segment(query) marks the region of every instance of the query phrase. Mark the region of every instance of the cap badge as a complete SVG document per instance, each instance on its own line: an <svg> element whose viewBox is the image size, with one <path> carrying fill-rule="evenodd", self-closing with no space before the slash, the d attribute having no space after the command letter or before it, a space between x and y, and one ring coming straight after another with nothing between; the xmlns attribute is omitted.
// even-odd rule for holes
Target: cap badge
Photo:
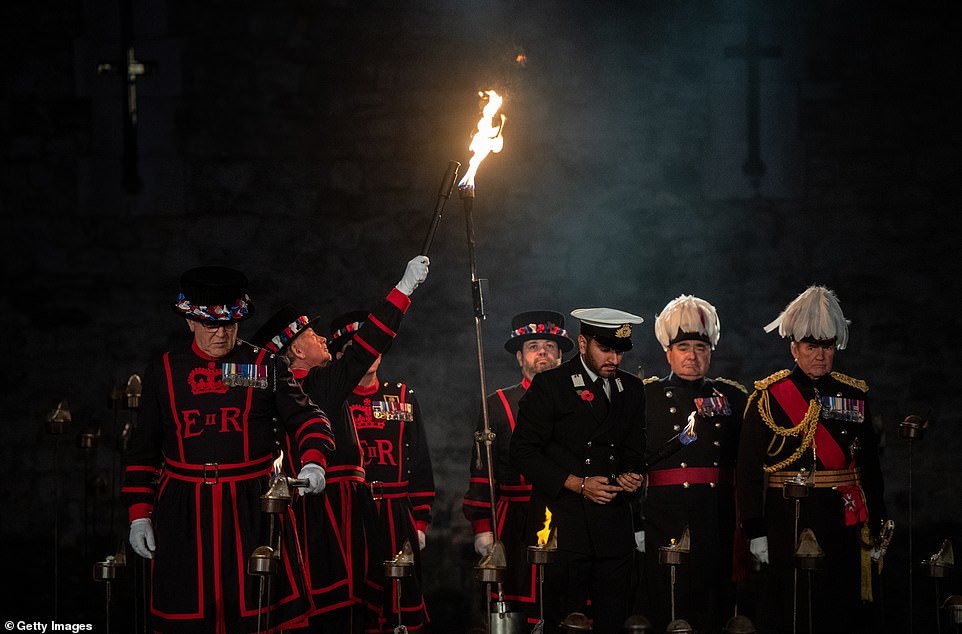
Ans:
<svg viewBox="0 0 962 634"><path fill-rule="evenodd" d="M631 325L627 323L624 323L615 331L614 336L617 338L630 338L631 334Z"/></svg>

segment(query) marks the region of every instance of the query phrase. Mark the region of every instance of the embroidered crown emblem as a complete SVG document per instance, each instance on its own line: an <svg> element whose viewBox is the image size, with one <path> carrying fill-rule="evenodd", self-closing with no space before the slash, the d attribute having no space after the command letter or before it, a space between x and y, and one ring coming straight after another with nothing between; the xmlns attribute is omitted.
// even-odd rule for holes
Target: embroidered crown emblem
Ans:
<svg viewBox="0 0 962 634"><path fill-rule="evenodd" d="M366 398L361 404L355 405L349 405L349 411L355 425L356 429L384 429L384 420L374 418L370 399Z"/></svg>
<svg viewBox="0 0 962 634"><path fill-rule="evenodd" d="M614 336L617 338L629 338L631 335L631 325L627 323L624 323L615 331Z"/></svg>
<svg viewBox="0 0 962 634"><path fill-rule="evenodd" d="M227 392L228 388L220 379L222 371L219 367L215 367L215 362L209 362L207 368L195 368L188 374L187 381L193 395L204 394L223 394Z"/></svg>

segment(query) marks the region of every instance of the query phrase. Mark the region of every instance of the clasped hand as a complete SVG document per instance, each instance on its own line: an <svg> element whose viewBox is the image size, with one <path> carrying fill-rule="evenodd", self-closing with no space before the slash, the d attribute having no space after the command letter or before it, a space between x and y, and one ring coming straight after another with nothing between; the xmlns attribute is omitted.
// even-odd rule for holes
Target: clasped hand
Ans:
<svg viewBox="0 0 962 634"><path fill-rule="evenodd" d="M641 486L644 480L643 475L628 472L615 476L615 484L611 484L607 476L589 476L584 479L583 494L586 499L599 504L606 504L612 501L618 493L623 492L633 493Z"/></svg>

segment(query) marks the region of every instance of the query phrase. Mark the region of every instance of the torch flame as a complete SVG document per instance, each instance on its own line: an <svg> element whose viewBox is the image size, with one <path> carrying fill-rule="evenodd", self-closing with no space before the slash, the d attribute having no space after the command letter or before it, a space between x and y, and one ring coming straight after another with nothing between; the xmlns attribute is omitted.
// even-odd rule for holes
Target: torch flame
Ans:
<svg viewBox="0 0 962 634"><path fill-rule="evenodd" d="M273 476L278 476L282 471L284 454L282 449L279 455L273 462Z"/></svg>
<svg viewBox="0 0 962 634"><path fill-rule="evenodd" d="M546 544L550 535L551 514L550 510L547 506L545 509L545 522L542 530L536 533L538 546L542 546Z"/></svg>
<svg viewBox="0 0 962 634"><path fill-rule="evenodd" d="M687 423L684 428L680 433L678 437L683 445L687 445L697 440L697 434L695 428L697 411L692 411L689 416Z"/></svg>
<svg viewBox="0 0 962 634"><path fill-rule="evenodd" d="M474 188L474 179L479 165L490 152L499 153L503 148L503 139L502 132L506 116L502 113L498 114L504 99L494 90L479 91L479 95L484 103L481 117L478 122L476 131L473 135L469 148L472 153L468 168L458 184L458 189Z"/></svg>

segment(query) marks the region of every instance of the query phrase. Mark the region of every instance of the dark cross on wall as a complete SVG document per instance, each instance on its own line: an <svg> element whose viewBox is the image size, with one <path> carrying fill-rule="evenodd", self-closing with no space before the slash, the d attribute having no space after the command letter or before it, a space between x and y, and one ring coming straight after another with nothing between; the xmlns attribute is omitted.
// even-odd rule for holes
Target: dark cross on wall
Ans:
<svg viewBox="0 0 962 634"><path fill-rule="evenodd" d="M153 74L157 68L156 62L137 60L134 43L132 20L132 0L121 0L119 4L121 15L121 41L123 57L121 61L99 63L97 68L98 74L116 74L122 78L122 86L126 105L123 123L123 187L131 195L140 193L144 186L139 174L137 134L137 79L142 76Z"/></svg>
<svg viewBox="0 0 962 634"><path fill-rule="evenodd" d="M748 155L741 168L748 177L757 197L760 196L761 178L766 174L766 165L760 156L760 62L766 58L780 58L782 52L779 46L761 46L759 37L760 5L759 0L749 0L745 44L740 46L729 46L725 48L725 56L729 58L743 57L745 61L747 71L746 120Z"/></svg>

